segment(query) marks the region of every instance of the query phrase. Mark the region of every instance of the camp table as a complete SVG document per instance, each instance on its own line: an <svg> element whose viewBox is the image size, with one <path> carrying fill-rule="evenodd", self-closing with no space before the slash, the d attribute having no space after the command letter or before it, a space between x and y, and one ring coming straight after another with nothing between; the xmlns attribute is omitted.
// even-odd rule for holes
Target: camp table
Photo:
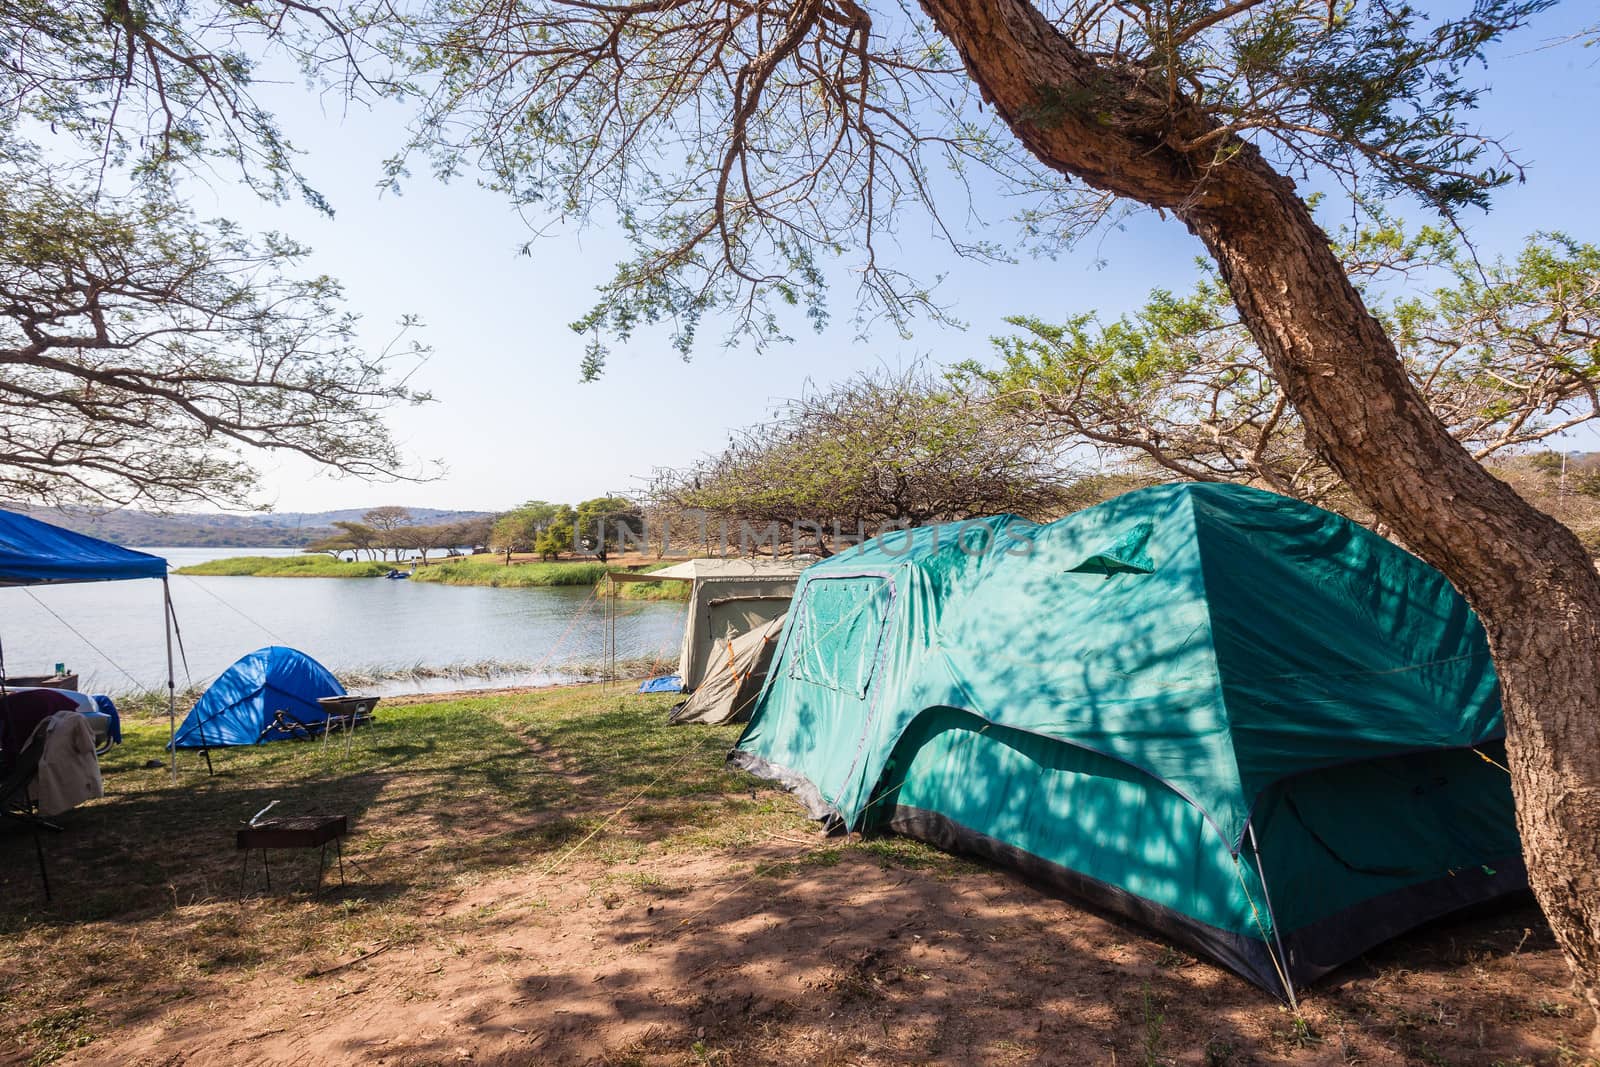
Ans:
<svg viewBox="0 0 1600 1067"><path fill-rule="evenodd" d="M251 850L260 850L267 889L271 890L270 871L267 860L267 850L274 849L321 847L316 887L320 894L326 856L326 845L331 842L336 845L340 884L344 884L342 861L342 837L348 833L348 818L344 816L292 816L257 821L237 831L237 848L245 854L241 875L241 901L244 896Z"/></svg>
<svg viewBox="0 0 1600 1067"><path fill-rule="evenodd" d="M326 752L328 736L336 726L344 732L344 745L343 758L348 759L356 726L371 724L374 709L380 698L375 696L342 695L317 698L317 703L327 715L323 725L323 751Z"/></svg>

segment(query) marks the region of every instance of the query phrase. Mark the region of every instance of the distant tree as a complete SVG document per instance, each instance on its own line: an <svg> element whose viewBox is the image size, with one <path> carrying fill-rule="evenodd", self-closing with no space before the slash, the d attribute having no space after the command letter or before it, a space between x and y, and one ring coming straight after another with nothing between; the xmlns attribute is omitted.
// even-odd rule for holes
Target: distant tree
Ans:
<svg viewBox="0 0 1600 1067"><path fill-rule="evenodd" d="M1085 442L1122 458L1137 455L1184 479L1246 482L1372 520L1336 469L1308 445L1299 416L1239 316L1224 280L1209 273L1187 297L1157 290L1141 310L1104 325L1087 313L1058 326L1025 316L1008 320L1020 333L996 341L998 365L966 364L961 374L1021 422L1024 432L1053 434L1068 444ZM1600 249L1557 234L1534 235L1514 260L1479 264L1448 231L1428 227L1412 235L1378 215L1375 223L1343 236L1341 257L1394 340L1412 383L1450 433L1480 461L1551 438L1600 415ZM1405 280L1434 284L1426 293L1385 300L1381 294Z"/></svg>
<svg viewBox="0 0 1600 1067"><path fill-rule="evenodd" d="M354 551L355 547L350 538L342 533L312 540L304 546L304 551L312 553L321 553L325 552L337 559L346 551Z"/></svg>
<svg viewBox="0 0 1600 1067"><path fill-rule="evenodd" d="M1154 464L1137 460L1128 463L1111 466L1101 472L1081 475L1073 479L1065 490L1066 500L1063 513L1070 513L1093 506L1137 489L1172 481L1170 474Z"/></svg>
<svg viewBox="0 0 1600 1067"><path fill-rule="evenodd" d="M524 510L518 509L499 515L494 521L489 542L494 550L503 554L505 565L509 566L514 552L532 550L539 533L539 529L531 514Z"/></svg>
<svg viewBox="0 0 1600 1067"><path fill-rule="evenodd" d="M407 508L396 506L384 506L370 510L363 515L363 522L377 532L375 543L384 553L384 558L388 560L390 551L395 552L395 559L399 560L399 550L402 546L398 530L413 523L413 517Z"/></svg>
<svg viewBox="0 0 1600 1067"><path fill-rule="evenodd" d="M560 505L549 521L540 532L535 543L535 551L545 560L554 560L574 549L574 531L578 521L576 512L568 506Z"/></svg>
<svg viewBox="0 0 1600 1067"><path fill-rule="evenodd" d="M384 506L369 510L363 516L363 523L382 533L387 533L401 526L414 523L414 518L408 509L398 506Z"/></svg>
<svg viewBox="0 0 1600 1067"><path fill-rule="evenodd" d="M873 535L879 530L1010 512L1045 519L1071 510L1073 473L1048 437L1023 432L919 366L903 371L864 375L789 403L774 421L737 432L725 451L686 470L664 473L651 495L682 509L696 509L725 522L777 527L782 538L812 538L824 553L836 530L847 539Z"/></svg>
<svg viewBox="0 0 1600 1067"><path fill-rule="evenodd" d="M453 544L456 532L453 524L427 524L409 523L396 526L388 535L398 548L413 552L422 563L426 564L430 552Z"/></svg>
<svg viewBox="0 0 1600 1067"><path fill-rule="evenodd" d="M448 547L455 548L465 548L472 552L477 552L487 547L491 539L494 518L489 515L462 520L449 526Z"/></svg>
<svg viewBox="0 0 1600 1067"><path fill-rule="evenodd" d="M1559 453L1545 451L1499 459L1491 465L1491 470L1533 505L1565 524L1593 556L1600 559L1600 465L1594 455L1566 457Z"/></svg>
<svg viewBox="0 0 1600 1067"><path fill-rule="evenodd" d="M368 524L345 520L334 521L333 526L342 531L342 536L349 541L352 549L357 553L366 552L369 558L376 558L377 546L381 536L376 529Z"/></svg>
<svg viewBox="0 0 1600 1067"><path fill-rule="evenodd" d="M533 551L542 532L567 507L540 500L532 500L494 519L491 541L496 550L504 553L506 565L510 565L512 553L516 551Z"/></svg>
<svg viewBox="0 0 1600 1067"><path fill-rule="evenodd" d="M521 505L518 511L526 516L533 530L533 536L529 541L529 548L537 551L535 541L554 525L563 524L570 528L573 522L573 510L569 505L553 503L541 500L530 500ZM570 550L571 546L569 542L564 550Z"/></svg>
<svg viewBox="0 0 1600 1067"><path fill-rule="evenodd" d="M580 502L575 512L577 546L597 557L602 562L627 542L641 540L644 528L642 511L637 503L624 497L605 496Z"/></svg>

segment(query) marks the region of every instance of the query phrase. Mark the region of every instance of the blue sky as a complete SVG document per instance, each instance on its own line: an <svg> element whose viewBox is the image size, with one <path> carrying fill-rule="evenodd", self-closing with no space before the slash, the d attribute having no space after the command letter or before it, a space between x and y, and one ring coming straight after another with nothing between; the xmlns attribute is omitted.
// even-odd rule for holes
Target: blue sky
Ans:
<svg viewBox="0 0 1600 1067"><path fill-rule="evenodd" d="M339 113L336 102L287 83L264 94L288 135L306 151L303 169L337 209L331 221L299 205L266 206L223 184L194 189L196 210L233 218L253 229L281 229L315 248L309 267L343 280L351 307L365 315L370 342L381 345L403 313L421 315L434 355L414 378L438 402L395 412L390 422L409 454L444 462L444 476L423 485L370 485L330 476L303 462L262 455L263 501L277 510L315 510L393 502L440 507L500 509L531 498L571 501L630 488L654 466L680 466L726 442L728 430L766 418L776 401L882 363L899 365L923 356L941 364L984 355L1007 314L1026 313L1051 318L1091 309L1110 317L1139 304L1152 286L1186 287L1201 249L1180 224L1145 213L1054 262L1024 258L1010 266L960 262L932 240L903 234L902 258L924 276L947 273L941 292L967 330L920 324L909 341L886 327L858 342L841 288L831 327L760 354L706 343L686 364L668 347L664 334L647 331L613 350L606 376L596 384L577 381L583 341L565 325L586 311L623 248L614 234L600 230L543 237L528 258L516 254L527 229L502 198L464 179L443 186L422 175L409 181L403 196L378 195L379 163L402 143L405 111L395 106ZM1482 254L1510 253L1532 230L1560 229L1582 240L1600 241L1593 191L1600 149L1590 132L1600 108L1600 49L1537 47L1593 19L1586 3L1569 3L1498 49L1485 79L1492 87L1479 117L1483 131L1504 135L1530 165L1528 183L1500 192L1493 212L1467 220ZM1008 241L1003 206L990 200L988 240ZM1595 447L1600 435L1585 430L1571 447Z"/></svg>

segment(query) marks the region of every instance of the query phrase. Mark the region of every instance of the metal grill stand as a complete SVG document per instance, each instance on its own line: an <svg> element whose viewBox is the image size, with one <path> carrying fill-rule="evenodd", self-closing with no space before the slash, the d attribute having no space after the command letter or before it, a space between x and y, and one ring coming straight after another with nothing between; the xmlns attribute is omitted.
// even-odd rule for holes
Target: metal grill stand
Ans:
<svg viewBox="0 0 1600 1067"><path fill-rule="evenodd" d="M342 838L348 833L348 818L344 816L303 816L263 820L237 831L237 847L244 855L241 877L240 900L245 896L251 851L260 851L267 890L271 890L270 871L267 855L269 849L320 848L316 892L320 893L326 862L326 848L329 843L335 843L340 884L344 884L342 861Z"/></svg>

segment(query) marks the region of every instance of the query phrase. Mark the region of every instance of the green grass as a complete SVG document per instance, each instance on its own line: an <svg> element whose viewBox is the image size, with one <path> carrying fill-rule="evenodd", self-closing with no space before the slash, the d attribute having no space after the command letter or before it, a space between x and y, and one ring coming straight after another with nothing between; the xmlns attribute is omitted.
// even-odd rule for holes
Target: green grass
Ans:
<svg viewBox="0 0 1600 1067"><path fill-rule="evenodd" d="M471 696L408 706L379 706L376 725L356 735L348 763L310 741L214 751L214 778L196 753L179 753L179 782L146 762L165 759L166 716L128 715L124 742L102 758L106 797L62 816L65 832L44 842L55 902L44 903L28 835L0 834L0 1054L44 1063L112 1034L132 1020L263 968L296 974L388 944L405 945L439 934L439 920L422 916L439 890L509 868L536 870L569 860L565 852L596 830L575 862L617 863L647 847L717 849L759 839L777 827L801 833L808 824L795 805L754 798L755 779L726 768L723 758L740 727L669 727L664 716L673 698L583 686L510 696ZM272 893L241 906L234 830L274 799L280 814L340 813L350 816L355 830L344 851L349 885L312 899L316 854L274 853Z"/></svg>
<svg viewBox="0 0 1600 1067"><path fill-rule="evenodd" d="M603 585L608 565L597 561L517 562L507 565L496 556L479 556L416 566L410 580L456 586L521 587L590 586ZM289 557L239 556L179 568L178 574L204 576L307 577L367 578L385 575L395 564L379 561L342 562L326 555L304 555ZM650 582L616 584L618 598L634 600L687 600L691 582ZM652 570L669 565L662 562L644 569Z"/></svg>
<svg viewBox="0 0 1600 1067"><path fill-rule="evenodd" d="M416 568L411 580L461 586L524 587L591 586L603 579L607 568L605 564L593 561L515 563L508 566L498 559L486 556L467 559L453 560Z"/></svg>
<svg viewBox="0 0 1600 1067"><path fill-rule="evenodd" d="M694 583L681 581L664 581L662 582L632 582L616 583L618 597L624 599L654 601L688 601ZM654 570L666 565L655 565L645 569Z"/></svg>
<svg viewBox="0 0 1600 1067"><path fill-rule="evenodd" d="M391 568L391 564L375 561L344 562L327 555L316 554L284 557L242 556L211 561L181 568L176 573L185 575L210 576L318 577L365 578L383 575Z"/></svg>
<svg viewBox="0 0 1600 1067"><path fill-rule="evenodd" d="M478 556L467 559L450 560L416 568L411 580L459 586L524 587L587 586L604 585L609 565L598 561L518 562L506 565L500 557ZM687 600L691 584L686 582L616 582L618 598L634 600ZM643 569L648 571L671 565L659 562Z"/></svg>
<svg viewBox="0 0 1600 1067"><path fill-rule="evenodd" d="M127 715L124 742L103 759L106 796L58 818L65 830L44 840L55 902L44 903L27 833L0 832L0 1062L42 1064L78 1053L98 1062L120 1062L118 1040L132 1027L157 1023L186 1032L231 998L250 998L256 976L287 977L319 1011L369 980L333 967L376 953L394 966L373 980L413 982L417 997L432 996L428 976L404 969L394 948L436 957L441 946L494 945L501 929L545 937L580 907L646 909L694 892L711 904L729 900L748 918L795 877L836 887L836 902L852 897L865 863L891 870L885 898L870 905L914 921L901 945L947 940L966 951L1009 952L1024 942L1084 991L1100 990L1120 1023L1102 1040L1132 1054L1127 1061L1168 1063L1177 1054L1219 1066L1256 1057L1323 1062L1338 1041L1418 1059L1433 1050L1411 1032L1421 1025L1452 1062L1570 1062L1535 1053L1573 1031L1576 1006L1548 931L1533 971L1526 913L1483 927L1464 959L1411 946L1438 965L1409 974L1415 990L1380 973L1314 994L1315 1024L1289 1017L1242 983L1186 984L1187 967L1165 964L1134 986L1115 955L1097 957L1072 931L1056 942L1043 933L1062 914L1052 906L999 923L1013 903L994 894L996 874L921 843L897 837L821 837L792 797L723 763L741 727L669 727L664 719L673 696L643 696L595 685L494 697L469 695L403 706L383 704L344 762L309 741L214 752L215 777L195 753L180 755L180 781L146 763L164 756L165 716ZM995 1003L990 989L972 984L925 995L895 977L918 973L851 953L847 916L837 932L794 963L800 997L833 1011L859 1013L841 1024L896 1034L881 1058L898 1061L929 1040L926 1029L903 1030L887 1010L911 1008L910 1018ZM271 892L239 898L238 827L274 799L279 814L339 813L353 819L344 853L349 883L313 898L316 854L274 853ZM781 1002L756 1021L732 1010L727 1027L686 1016L713 1063L793 1062L817 1034L800 1022L785 1036ZM1483 1030L1429 1022L1430 1008L1458 997L1467 1019L1475 1003L1531 1040L1527 1057L1482 1048ZM706 974L708 920L666 957ZM608 1053L607 1062L680 1063L686 1045L666 1029L647 1059ZM580 905L551 901L552 886L574 884L589 890ZM1033 1044L995 1043L1007 1062L1028 1062ZM877 1061L869 1047L816 1062ZM689 985L680 975L661 988L665 1004ZM480 887L471 907L454 906Z"/></svg>

